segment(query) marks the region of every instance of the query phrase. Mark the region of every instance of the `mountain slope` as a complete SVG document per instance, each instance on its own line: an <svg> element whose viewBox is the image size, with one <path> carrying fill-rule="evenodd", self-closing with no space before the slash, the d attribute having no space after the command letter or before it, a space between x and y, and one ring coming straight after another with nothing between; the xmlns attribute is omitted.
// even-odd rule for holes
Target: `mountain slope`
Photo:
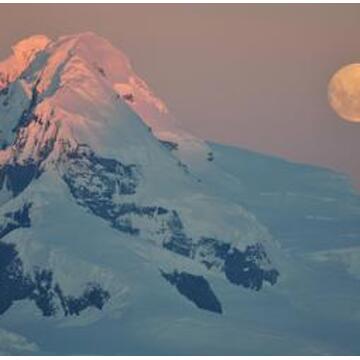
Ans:
<svg viewBox="0 0 360 360"><path fill-rule="evenodd" d="M60 38L53 42L44 36L36 36L22 41L14 47L14 54L0 65L0 126L1 136L0 171L0 290L4 295L0 302L0 325L6 333L17 333L29 339L30 348L39 353L136 354L205 354L290 353L353 353L359 350L348 334L324 333L325 327L347 323L348 329L359 329L359 324L350 313L359 312L354 296L359 294L358 280L313 252L330 250L321 238L316 246L307 245L312 239L302 230L304 207L319 204L310 233L324 235L321 218L335 211L332 201L323 203L324 196L336 196L336 204L347 210L337 220L337 229L351 222L354 246L358 238L359 198L331 173L281 161L206 142L180 129L164 104L134 72L127 58L107 41L90 32ZM333 297L334 286L322 281L329 276L337 282L335 286L345 294L347 307L337 311L344 301ZM316 319L317 336L313 337L307 332L309 319ZM290 221L298 226L291 233L280 223ZM303 251L292 251L294 238L301 244L303 235L306 246L296 245ZM290 200L284 199L279 189L296 194ZM320 180L335 187L320 191ZM264 201L263 193L272 193L271 201ZM262 182L263 171L267 166L266 182ZM288 185L301 175L298 185ZM259 351L259 336L265 349Z"/></svg>

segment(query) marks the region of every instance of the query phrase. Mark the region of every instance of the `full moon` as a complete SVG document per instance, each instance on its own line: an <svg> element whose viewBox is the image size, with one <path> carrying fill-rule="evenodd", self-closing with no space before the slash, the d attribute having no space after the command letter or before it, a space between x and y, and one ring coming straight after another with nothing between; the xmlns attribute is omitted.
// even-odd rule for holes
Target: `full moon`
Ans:
<svg viewBox="0 0 360 360"><path fill-rule="evenodd" d="M334 74L329 83L328 90L328 98L331 106L339 116L348 121L353 122L360 122L360 64L355 63L343 67Z"/></svg>

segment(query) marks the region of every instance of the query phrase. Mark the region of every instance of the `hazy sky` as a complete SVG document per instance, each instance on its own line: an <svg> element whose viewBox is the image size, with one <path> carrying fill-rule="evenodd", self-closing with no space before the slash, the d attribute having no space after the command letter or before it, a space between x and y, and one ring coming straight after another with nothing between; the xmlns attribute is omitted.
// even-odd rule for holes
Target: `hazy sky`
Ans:
<svg viewBox="0 0 360 360"><path fill-rule="evenodd" d="M51 37L90 30L107 38L129 56L135 69L150 85L158 96L164 99L183 127L202 137L219 142L235 144L259 151L279 155L293 160L321 165L347 172L360 186L360 124L348 123L339 119L329 107L327 97L327 85L330 77L342 65L360 61L360 5L135 5L0 5L0 58L9 55L11 44L24 37L41 32Z"/></svg>

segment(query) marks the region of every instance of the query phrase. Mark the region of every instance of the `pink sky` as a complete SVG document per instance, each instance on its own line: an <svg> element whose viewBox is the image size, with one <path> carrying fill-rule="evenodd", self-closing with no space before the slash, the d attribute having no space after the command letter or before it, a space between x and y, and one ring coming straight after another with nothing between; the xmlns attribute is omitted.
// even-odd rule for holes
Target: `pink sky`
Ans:
<svg viewBox="0 0 360 360"><path fill-rule="evenodd" d="M90 30L107 38L129 56L135 69L165 101L183 127L202 137L219 142L234 144L262 152L278 155L292 160L330 167L350 174L356 183L360 186L360 165L356 155L360 153L360 124L347 123L339 119L329 107L327 99L327 85L330 77L342 65L360 61L360 5L0 5L0 57L5 58L9 54L11 45L20 39L33 34L44 33L51 37Z"/></svg>

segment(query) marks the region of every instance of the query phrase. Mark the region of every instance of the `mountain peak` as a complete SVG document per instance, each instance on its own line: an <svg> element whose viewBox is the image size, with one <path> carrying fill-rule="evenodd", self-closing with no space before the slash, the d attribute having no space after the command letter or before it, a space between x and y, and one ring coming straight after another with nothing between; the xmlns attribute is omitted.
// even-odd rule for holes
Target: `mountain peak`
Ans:
<svg viewBox="0 0 360 360"><path fill-rule="evenodd" d="M0 89L7 86L10 83L16 80L24 70L26 70L33 61L38 53L44 50L51 42L51 41L47 36L43 35L34 35L17 42L12 48L13 54L8 58L0 63Z"/></svg>
<svg viewBox="0 0 360 360"><path fill-rule="evenodd" d="M31 61L38 52L44 50L48 46L51 41L46 35L34 35L20 41L12 48L15 56L17 60L23 62L27 62Z"/></svg>
<svg viewBox="0 0 360 360"><path fill-rule="evenodd" d="M0 87L4 93L3 103L9 105L0 106L0 112L5 114L0 129L1 144L12 144L16 136L16 130L30 123L30 118L34 117L42 118L43 122L47 119L52 123L56 120L59 124L66 125L72 130L67 133L72 133L95 146L102 144L109 148L119 149L119 138L125 137L123 144L136 143L139 149L139 138L128 133L135 124L124 125L126 121L145 123L147 133L149 128L155 137L177 149L177 155L182 162L188 165L199 160L201 164L206 164L207 155L210 151L204 142L179 128L162 100L155 96L148 85L135 73L127 56L120 50L115 47L106 39L92 32L84 32L62 36L52 41L46 35L35 35L18 42L13 48L14 54L0 64ZM119 137L113 137L116 132Z"/></svg>
<svg viewBox="0 0 360 360"><path fill-rule="evenodd" d="M123 73L131 68L130 63L126 55L120 50L113 46L113 44L105 38L93 32L88 31L86 32L78 33L62 36L55 41L55 48L59 49L63 47L70 48L74 51L82 54L85 59L93 62L96 61L106 64L110 67L115 67L116 71L113 75L115 76L117 72Z"/></svg>
<svg viewBox="0 0 360 360"><path fill-rule="evenodd" d="M349 334L360 332L360 324L355 323L353 315L359 313L358 261L360 257L360 200L338 174L222 145L207 143L178 128L165 105L133 70L124 54L98 35L87 32L51 40L40 34L17 43L12 55L0 65L0 352L9 353L8 338L1 333L2 324L40 344L39 355L54 354L59 355L93 353L109 355L149 353L161 355L165 353L254 354L261 344L262 352L274 353L277 348L285 354L310 352L317 354L359 351L349 341ZM64 345L64 329L77 337ZM26 350L17 346L14 355ZM40 316L53 318L45 321Z"/></svg>

